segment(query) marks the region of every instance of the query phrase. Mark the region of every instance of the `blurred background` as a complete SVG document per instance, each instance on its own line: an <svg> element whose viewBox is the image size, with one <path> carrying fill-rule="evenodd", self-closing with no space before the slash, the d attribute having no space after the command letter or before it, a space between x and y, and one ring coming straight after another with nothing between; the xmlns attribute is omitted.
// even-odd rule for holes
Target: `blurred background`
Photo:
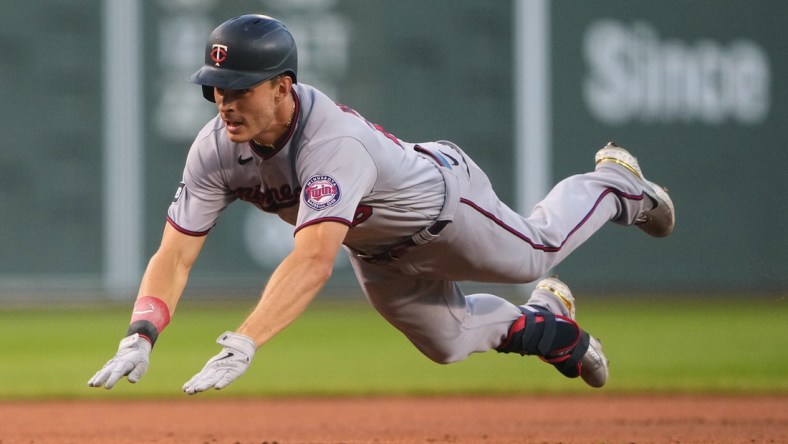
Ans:
<svg viewBox="0 0 788 444"><path fill-rule="evenodd" d="M186 78L203 63L203 45L214 26L243 13L265 13L284 21L296 38L299 50L299 81L319 88L402 139L413 142L446 139L461 145L488 172L501 198L525 213L560 178L592 170L595 151L611 139L638 155L647 177L669 188L677 209L677 229L670 239L651 239L636 230L609 225L555 271L584 293L641 295L672 294L690 297L708 295L771 296L788 291L788 200L781 177L788 166L788 89L788 41L784 29L788 3L776 0L634 2L623 0L575 1L260 0L70 0L69 2L0 2L0 102L4 105L0 125L0 301L132 300L147 259L156 249L191 141L216 110ZM230 207L210 235L186 291L198 297L257 297L268 275L292 245L292 227L241 202ZM325 298L359 294L349 266L341 257ZM485 287L518 298L522 289Z"/></svg>

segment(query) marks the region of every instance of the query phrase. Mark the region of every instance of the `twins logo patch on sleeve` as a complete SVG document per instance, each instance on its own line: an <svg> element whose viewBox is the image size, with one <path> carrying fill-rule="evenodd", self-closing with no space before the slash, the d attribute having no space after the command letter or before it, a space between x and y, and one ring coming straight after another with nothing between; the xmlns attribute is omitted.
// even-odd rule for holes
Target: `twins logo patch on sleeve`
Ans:
<svg viewBox="0 0 788 444"><path fill-rule="evenodd" d="M319 211L334 205L340 200L340 190L338 184L332 177L325 175L317 175L310 178L306 183L304 187L303 196L304 202L311 208Z"/></svg>

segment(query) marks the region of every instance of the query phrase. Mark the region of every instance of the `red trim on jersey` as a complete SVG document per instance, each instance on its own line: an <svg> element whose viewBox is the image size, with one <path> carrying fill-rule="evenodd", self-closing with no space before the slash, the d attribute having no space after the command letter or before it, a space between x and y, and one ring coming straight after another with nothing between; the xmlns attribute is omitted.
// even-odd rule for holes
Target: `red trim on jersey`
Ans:
<svg viewBox="0 0 788 444"><path fill-rule="evenodd" d="M256 154L265 159L269 159L278 153L290 140L295 130L298 119L300 108L300 101L294 89L291 89L291 94L294 101L294 109L291 124L286 134L278 146L273 150L265 149L252 140L248 142L249 145L254 152Z"/></svg>
<svg viewBox="0 0 788 444"><path fill-rule="evenodd" d="M181 233L190 236L196 237L200 237L204 236L208 234L210 230L207 230L202 232L198 232L187 230L183 228L178 225L168 216L166 220L171 226Z"/></svg>
<svg viewBox="0 0 788 444"><path fill-rule="evenodd" d="M324 217L326 218L321 218L310 221L303 224L299 226L295 229L294 234L306 227L324 222L336 222L347 226L352 228L352 223L343 218L333 217Z"/></svg>

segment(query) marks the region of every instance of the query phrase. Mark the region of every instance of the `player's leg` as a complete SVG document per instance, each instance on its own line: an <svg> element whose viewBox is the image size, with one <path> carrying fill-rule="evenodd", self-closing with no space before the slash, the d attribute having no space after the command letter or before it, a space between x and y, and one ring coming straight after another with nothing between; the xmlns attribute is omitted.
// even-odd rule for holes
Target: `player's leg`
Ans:
<svg viewBox="0 0 788 444"><path fill-rule="evenodd" d="M366 297L375 309L391 324L403 333L424 355L436 362L444 364L465 359L472 353L489 351L498 347L506 337L512 323L521 316L520 310L513 304L502 298L486 294L465 296L455 282L440 280L427 280L403 274L390 264L370 264L351 256L351 262Z"/></svg>
<svg viewBox="0 0 788 444"><path fill-rule="evenodd" d="M490 187L486 194L478 190L469 191L455 213L453 221L444 228L437 240L414 249L401 257L398 265L404 272L429 278L462 281L509 283L525 283L537 280L558 264L604 225L619 213L619 200L606 187L607 182L594 177L573 176L557 184L528 217L521 216L499 200Z"/></svg>
<svg viewBox="0 0 788 444"><path fill-rule="evenodd" d="M609 145L598 152L596 171L568 177L557 184L528 216L518 214L498 199L486 176L464 153L460 152L470 174L461 184L462 199L452 223L447 226L435 242L415 249L401 259L401 268L406 272L421 274L440 279L484 281L507 283L528 282L536 280L558 264L609 221L630 225L638 225L651 235L667 235L673 228L673 209L668 196L662 189L643 178L636 160L623 149Z"/></svg>
<svg viewBox="0 0 788 444"><path fill-rule="evenodd" d="M488 294L464 295L455 282L425 279L404 275L390 265L371 264L352 258L351 262L368 300L385 319L399 330L426 356L436 362L444 364L463 360L472 353L493 350L539 356L545 361L553 365L567 377L583 376L585 382L597 387L603 385L607 375L605 360L604 378L600 378L598 368L589 366L584 374L581 369L585 362L597 362L601 353L601 346L574 322L574 301L568 289L563 292L571 307L559 306L551 299L552 293L543 294L544 288L538 288L526 306L518 307L502 298Z"/></svg>
<svg viewBox="0 0 788 444"><path fill-rule="evenodd" d="M564 321L568 319L575 320L576 309L575 300L567 285L555 277L549 277L539 282L525 305L520 307L523 315L513 323L508 335L497 351L507 353L536 354L539 350L529 343L533 341L528 333L529 328L533 330L540 327L546 330L551 325L557 331L562 328L566 331L556 336L572 339L576 334L577 342L573 350L554 352L541 358L554 365L561 373L570 378L580 376L591 387L602 387L606 382L608 375L608 362L603 352L601 344L598 340L574 324Z"/></svg>
<svg viewBox="0 0 788 444"><path fill-rule="evenodd" d="M675 209L666 189L648 180L644 176L636 158L625 149L618 146L614 143L610 142L595 154L596 172L608 170L616 170L620 173L631 178L634 177L651 203L648 209L638 206L631 208L625 208L615 221L627 225L634 225L650 235L656 237L665 237L672 233L675 223Z"/></svg>

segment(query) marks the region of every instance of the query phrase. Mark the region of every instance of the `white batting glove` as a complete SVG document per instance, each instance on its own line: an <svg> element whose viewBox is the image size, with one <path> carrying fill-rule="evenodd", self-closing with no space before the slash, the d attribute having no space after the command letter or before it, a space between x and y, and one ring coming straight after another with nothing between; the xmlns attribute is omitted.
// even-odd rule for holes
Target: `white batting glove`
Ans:
<svg viewBox="0 0 788 444"><path fill-rule="evenodd" d="M221 389L225 387L244 373L250 364L257 348L253 339L247 336L227 331L215 341L224 347L221 352L209 360L201 371L184 384L183 391L191 395L214 388Z"/></svg>
<svg viewBox="0 0 788 444"><path fill-rule="evenodd" d="M88 382L88 386L95 387L101 387L102 385L107 389L111 389L123 376L127 376L129 382L136 383L147 370L149 363L149 357L152 346L148 341L140 337L139 333L136 333L121 339L118 350L115 356L104 365Z"/></svg>

